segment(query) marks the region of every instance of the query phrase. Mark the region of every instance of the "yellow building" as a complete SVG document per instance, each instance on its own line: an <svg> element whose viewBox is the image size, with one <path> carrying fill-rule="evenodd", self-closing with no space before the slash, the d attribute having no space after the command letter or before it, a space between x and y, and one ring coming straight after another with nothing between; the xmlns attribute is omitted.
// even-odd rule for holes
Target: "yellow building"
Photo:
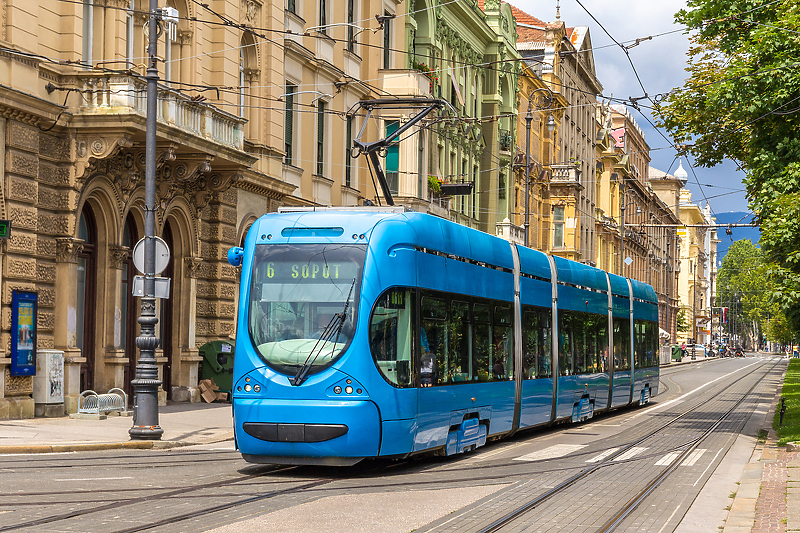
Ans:
<svg viewBox="0 0 800 533"><path fill-rule="evenodd" d="M659 298L659 327L674 340L677 297L676 270L677 244L675 228L678 222L676 203L667 204L653 185L650 166L649 148L642 131L625 107L600 105L597 116L598 128L596 136L597 177L596 188L597 206L595 219L597 239L597 265L605 270L650 284ZM624 226L624 239L620 236Z"/></svg>
<svg viewBox="0 0 800 533"><path fill-rule="evenodd" d="M692 202L692 194L683 188L680 192L679 216L682 225L678 230L680 241L680 256L681 266L679 280L680 311L689 327L688 332L678 333L678 342L694 339L699 343L706 344L711 341L710 329L711 313L710 304L713 300L712 276L715 271L712 263L716 255L717 236L713 220L708 203L704 209ZM676 176L683 170L681 166L676 172Z"/></svg>

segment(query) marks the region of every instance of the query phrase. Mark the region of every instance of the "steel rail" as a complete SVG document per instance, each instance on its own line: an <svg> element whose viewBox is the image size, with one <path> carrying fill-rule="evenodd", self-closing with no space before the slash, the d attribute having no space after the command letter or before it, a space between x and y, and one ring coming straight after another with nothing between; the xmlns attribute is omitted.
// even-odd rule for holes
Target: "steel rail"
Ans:
<svg viewBox="0 0 800 533"><path fill-rule="evenodd" d="M584 469L561 483L482 528L476 533L495 533L505 526L517 520L543 502L558 494L578 481L607 466L611 465L615 459L642 442L653 437L671 425L687 416L705 404L699 403L636 440L618 450L593 466ZM623 507L624 516L621 515L622 511L616 514L612 524L614 528L625 517L630 514L646 495L642 496L643 492L649 488L648 495L657 485L650 487L646 488ZM754 383L747 393L743 394L736 404L718 419L709 430L712 431L737 407L741 404L751 391L766 378L769 374L781 361L776 361L770 369ZM680 460L675 460L671 465L672 469L681 463L693 448L691 448L680 455ZM753 372L748 372L725 387L727 388L750 376ZM707 436L708 429L704 434L697 438L694 446L695 448L701 439ZM767 366L770 362L766 362L758 368L759 370ZM598 533L614 530L601 528ZM602 527L611 527L611 520ZM659 483L664 480L662 476L658 476Z"/></svg>

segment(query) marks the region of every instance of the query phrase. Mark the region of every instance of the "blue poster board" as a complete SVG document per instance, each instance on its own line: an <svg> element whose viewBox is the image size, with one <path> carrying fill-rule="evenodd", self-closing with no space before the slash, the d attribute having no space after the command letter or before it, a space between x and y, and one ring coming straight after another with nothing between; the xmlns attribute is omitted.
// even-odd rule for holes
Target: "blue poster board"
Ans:
<svg viewBox="0 0 800 533"><path fill-rule="evenodd" d="M23 376L34 375L36 371L37 322L38 304L38 297L37 293L18 291L14 290L12 294L12 303L11 356L10 375L15 376Z"/></svg>

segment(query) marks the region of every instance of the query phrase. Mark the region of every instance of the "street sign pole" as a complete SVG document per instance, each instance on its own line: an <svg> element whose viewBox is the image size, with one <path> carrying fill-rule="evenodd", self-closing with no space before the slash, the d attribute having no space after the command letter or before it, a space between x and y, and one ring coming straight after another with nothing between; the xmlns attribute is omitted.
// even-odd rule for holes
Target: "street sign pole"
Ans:
<svg viewBox="0 0 800 533"><path fill-rule="evenodd" d="M157 90L158 81L157 52L158 30L158 0L149 0L149 24L148 65L146 76L147 86L146 142L145 153L145 208L144 295L141 299L141 313L138 321L141 326L140 336L135 339L140 355L136 368L135 378L131 383L134 389L134 404L133 425L129 431L130 439L153 440L160 440L164 430L159 426L158 411L158 392L161 382L158 378L158 368L155 358L155 351L161 341L155 334L155 327L158 322L155 311L155 228L156 146Z"/></svg>

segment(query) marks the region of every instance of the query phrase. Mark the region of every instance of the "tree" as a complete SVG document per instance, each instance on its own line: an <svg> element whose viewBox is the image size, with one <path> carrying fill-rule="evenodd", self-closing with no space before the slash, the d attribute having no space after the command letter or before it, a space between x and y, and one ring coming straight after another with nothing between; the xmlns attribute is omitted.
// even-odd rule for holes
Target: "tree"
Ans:
<svg viewBox="0 0 800 533"><path fill-rule="evenodd" d="M717 306L729 306L728 317L729 324L737 324L737 334L745 334L751 346L756 344L765 328L770 304L767 267L764 263L763 254L750 240L742 239L733 243L724 258L717 274ZM728 305L735 302L736 305Z"/></svg>
<svg viewBox="0 0 800 533"><path fill-rule="evenodd" d="M677 332L684 333L688 332L690 329L690 325L688 320L684 309L681 309L678 313L676 317L676 328Z"/></svg>
<svg viewBox="0 0 800 533"><path fill-rule="evenodd" d="M699 166L712 167L727 157L737 162L746 173L745 183L750 205L762 230L761 244L768 267L772 295L796 332L800 329L800 224L800 4L795 0L688 0L688 9L679 11L674 18L692 32L687 71L690 75L683 88L676 90L656 107L661 117L659 122L669 130L676 142L695 158Z"/></svg>

